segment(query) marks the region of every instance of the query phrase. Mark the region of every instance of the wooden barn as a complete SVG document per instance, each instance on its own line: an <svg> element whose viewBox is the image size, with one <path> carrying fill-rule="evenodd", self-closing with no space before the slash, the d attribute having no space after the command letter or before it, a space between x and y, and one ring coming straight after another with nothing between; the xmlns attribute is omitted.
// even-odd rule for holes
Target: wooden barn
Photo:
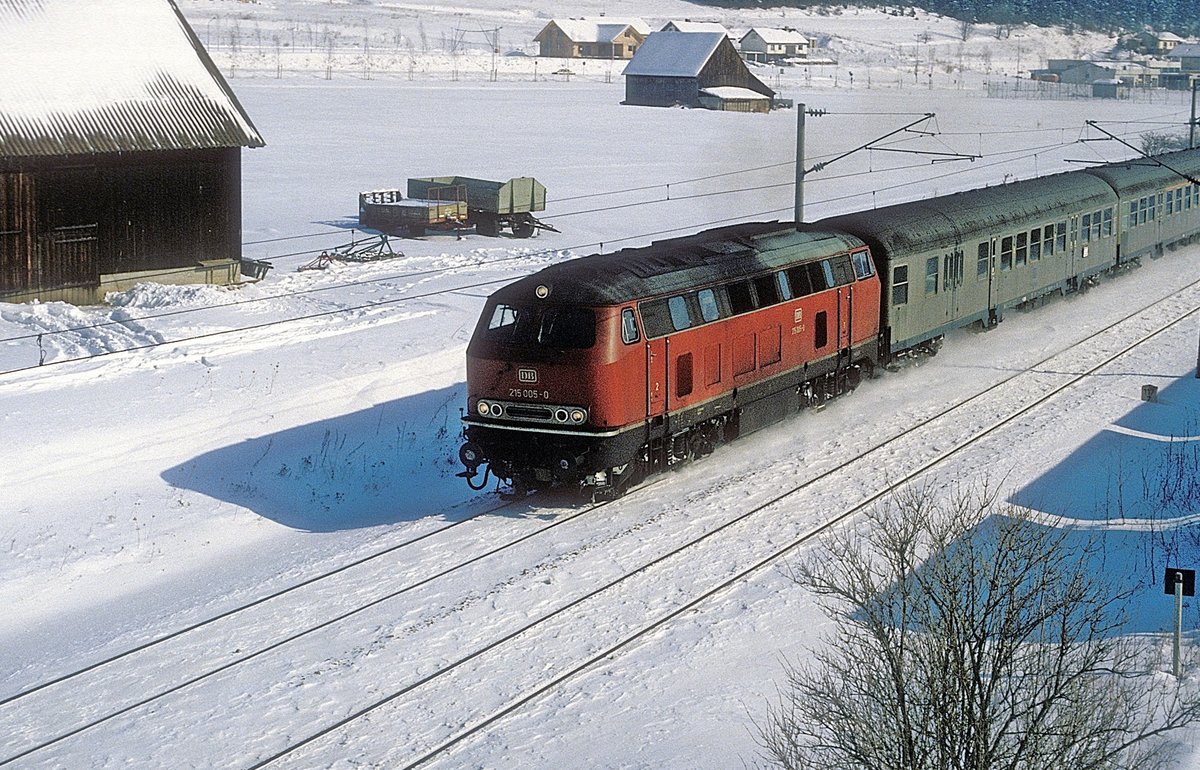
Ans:
<svg viewBox="0 0 1200 770"><path fill-rule="evenodd" d="M238 280L241 249L241 147L262 147L263 140L172 0L106 0L102 3L82 3L71 0L7 0L0 4L0 302L36 298L91 303L140 279L168 283L223 282Z"/></svg>
<svg viewBox="0 0 1200 770"><path fill-rule="evenodd" d="M703 107L708 99L701 101L702 91L725 87L737 88L757 93L770 100L775 93L751 73L728 37L718 32L657 32L650 35L624 71L626 86L625 104L648 106L674 106Z"/></svg>

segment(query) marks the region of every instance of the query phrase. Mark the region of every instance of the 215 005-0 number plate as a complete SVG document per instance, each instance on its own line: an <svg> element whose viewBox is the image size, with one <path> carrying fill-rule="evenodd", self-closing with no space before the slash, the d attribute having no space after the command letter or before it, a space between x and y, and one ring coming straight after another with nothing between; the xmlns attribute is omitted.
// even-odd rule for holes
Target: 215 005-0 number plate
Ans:
<svg viewBox="0 0 1200 770"><path fill-rule="evenodd" d="M550 394L548 390L523 389L519 388L514 388L509 390L509 398L535 399L540 400L550 400Z"/></svg>

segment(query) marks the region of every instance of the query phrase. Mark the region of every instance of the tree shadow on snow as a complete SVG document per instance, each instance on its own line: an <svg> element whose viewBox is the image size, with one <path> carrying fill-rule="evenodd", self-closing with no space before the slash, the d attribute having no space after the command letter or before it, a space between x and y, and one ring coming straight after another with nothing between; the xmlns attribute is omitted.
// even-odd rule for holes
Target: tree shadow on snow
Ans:
<svg viewBox="0 0 1200 770"><path fill-rule="evenodd" d="M1070 531L1069 541L1100 537L1102 563L1096 563L1095 578L1107 581L1123 576L1139 586L1131 602L1129 632L1161 632L1172 626L1173 601L1163 594L1162 583L1166 567L1200 568L1200 381L1188 373L1160 391L1157 401L1142 403L1007 499L1011 503L1041 513L1043 522ZM1200 603L1188 598L1185 602L1185 628L1200 629Z"/></svg>
<svg viewBox="0 0 1200 770"><path fill-rule="evenodd" d="M462 504L480 495L454 475L461 470L456 454L460 443L459 404L464 403L464 383L452 387L421 393L355 412L257 437L206 453L164 472L161 476L174 487L190 490L249 509L264 517L299 530L322 532L368 527L435 516L462 518L470 514ZM446 513L458 505L461 513Z"/></svg>

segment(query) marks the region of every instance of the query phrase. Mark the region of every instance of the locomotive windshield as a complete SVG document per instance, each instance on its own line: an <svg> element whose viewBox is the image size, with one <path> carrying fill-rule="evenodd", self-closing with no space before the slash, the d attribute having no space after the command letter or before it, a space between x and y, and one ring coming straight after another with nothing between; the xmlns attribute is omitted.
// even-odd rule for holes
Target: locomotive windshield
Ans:
<svg viewBox="0 0 1200 770"><path fill-rule="evenodd" d="M484 336L489 341L508 345L532 347L537 346L556 349L586 349L595 345L595 312L588 308L564 307L519 306L501 303L494 306Z"/></svg>

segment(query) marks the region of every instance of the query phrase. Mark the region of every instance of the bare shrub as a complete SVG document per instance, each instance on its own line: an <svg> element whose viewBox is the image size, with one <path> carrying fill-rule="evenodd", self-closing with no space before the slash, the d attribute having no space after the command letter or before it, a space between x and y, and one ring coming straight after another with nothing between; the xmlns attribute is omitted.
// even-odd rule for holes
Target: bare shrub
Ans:
<svg viewBox="0 0 1200 770"><path fill-rule="evenodd" d="M1200 717L1195 687L1154 669L1157 657L1152 640L1123 634L1124 610L1132 588L1112 585L1112 575L1096 574L1104 556L1102 541L1039 525L999 502L986 489L957 493L944 503L923 490L908 493L870 514L861 531L832 533L820 551L795 569L792 578L819 596L837 631L805 661L786 664L787 686L757 730L762 760L789 770L1027 770L1056 767L1077 770L1164 767L1173 747L1165 736Z"/></svg>

